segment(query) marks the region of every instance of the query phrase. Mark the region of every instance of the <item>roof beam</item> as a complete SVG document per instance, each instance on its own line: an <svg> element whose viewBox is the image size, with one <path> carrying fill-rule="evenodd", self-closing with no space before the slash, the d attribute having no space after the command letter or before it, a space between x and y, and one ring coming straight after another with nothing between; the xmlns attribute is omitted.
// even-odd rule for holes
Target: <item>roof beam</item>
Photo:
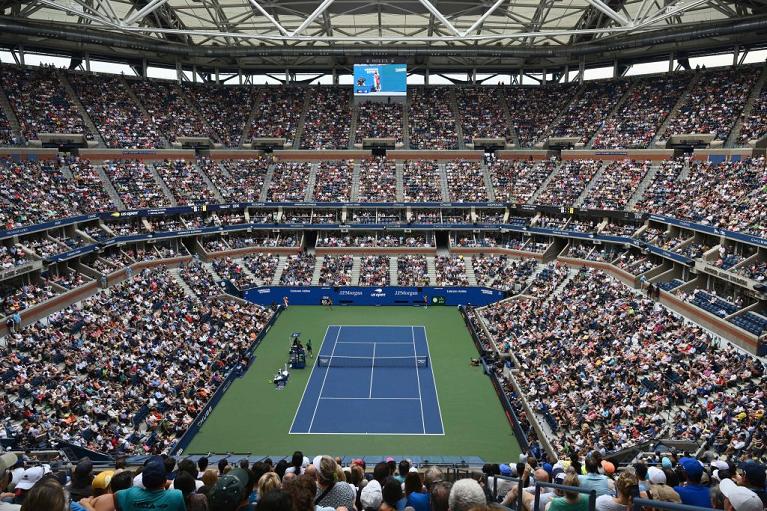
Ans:
<svg viewBox="0 0 767 511"><path fill-rule="evenodd" d="M506 0L497 0L495 4L488 9L480 18L465 31L462 34L464 37L472 33L479 28L486 19Z"/></svg>
<svg viewBox="0 0 767 511"><path fill-rule="evenodd" d="M288 31L270 14L261 6L257 0L249 0L252 6L254 7L268 20L284 35L288 35Z"/></svg>
<svg viewBox="0 0 767 511"><path fill-rule="evenodd" d="M626 26L630 24L630 21L622 15L615 11L606 4L601 0L588 0L589 5L590 4L603 13L617 22L622 26Z"/></svg>
<svg viewBox="0 0 767 511"><path fill-rule="evenodd" d="M334 0L325 0L303 21L304 22L289 35L294 36L298 35L302 32L321 14L332 4Z"/></svg>
<svg viewBox="0 0 767 511"><path fill-rule="evenodd" d="M148 4L121 22L126 25L131 25L145 17L164 5L169 0L151 0Z"/></svg>
<svg viewBox="0 0 767 511"><path fill-rule="evenodd" d="M463 36L437 8L428 0L419 0L420 3L426 7L429 12L456 36L463 37Z"/></svg>

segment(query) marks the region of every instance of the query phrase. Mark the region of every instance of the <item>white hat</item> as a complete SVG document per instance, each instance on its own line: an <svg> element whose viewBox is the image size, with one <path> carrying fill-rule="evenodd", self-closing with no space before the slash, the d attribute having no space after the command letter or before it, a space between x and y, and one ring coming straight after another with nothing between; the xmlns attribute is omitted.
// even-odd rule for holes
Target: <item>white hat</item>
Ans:
<svg viewBox="0 0 767 511"><path fill-rule="evenodd" d="M7 452L0 455L0 476L5 471L17 464L18 458L15 454L11 452Z"/></svg>
<svg viewBox="0 0 767 511"><path fill-rule="evenodd" d="M719 470L728 470L729 468L728 464L724 461L720 460L715 460L710 463L710 464L713 468L714 467Z"/></svg>
<svg viewBox="0 0 767 511"><path fill-rule="evenodd" d="M311 464L314 465L317 470L319 470L320 462L323 456L319 455L314 457ZM306 464L302 466L304 466L304 468L309 465L308 460L308 458L304 457Z"/></svg>
<svg viewBox="0 0 767 511"><path fill-rule="evenodd" d="M729 500L735 511L763 511L763 506L761 500L757 494L748 488L736 485L731 479L726 478L720 482L719 488L723 495Z"/></svg>
<svg viewBox="0 0 767 511"><path fill-rule="evenodd" d="M38 481L40 481L45 474L45 469L41 466L37 466L26 469L23 473L21 478L16 486L16 489L24 490L28 490L32 488Z"/></svg>
<svg viewBox="0 0 767 511"><path fill-rule="evenodd" d="M378 509L381 504L383 499L382 494L382 488L380 484L377 480L373 479L363 488L360 494L360 501L363 509L372 508Z"/></svg>
<svg viewBox="0 0 767 511"><path fill-rule="evenodd" d="M667 480L665 473L660 469L656 467L648 467L648 480L653 484L666 484Z"/></svg>

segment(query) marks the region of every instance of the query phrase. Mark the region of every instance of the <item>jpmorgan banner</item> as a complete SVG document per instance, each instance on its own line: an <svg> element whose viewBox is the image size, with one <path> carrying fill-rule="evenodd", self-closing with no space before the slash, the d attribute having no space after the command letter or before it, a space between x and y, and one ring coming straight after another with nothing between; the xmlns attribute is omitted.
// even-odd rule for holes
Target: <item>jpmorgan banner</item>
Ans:
<svg viewBox="0 0 767 511"><path fill-rule="evenodd" d="M273 286L252 288L243 291L243 298L251 302L266 306L283 304L283 298L288 297L289 304L298 305L321 305L323 298L331 298L335 305L397 306L422 305L426 302L430 305L444 305L453 306L464 305L483 306L500 300L507 296L503 291L480 287L403 287L393 286L373 287L351 286L340 287L324 286Z"/></svg>

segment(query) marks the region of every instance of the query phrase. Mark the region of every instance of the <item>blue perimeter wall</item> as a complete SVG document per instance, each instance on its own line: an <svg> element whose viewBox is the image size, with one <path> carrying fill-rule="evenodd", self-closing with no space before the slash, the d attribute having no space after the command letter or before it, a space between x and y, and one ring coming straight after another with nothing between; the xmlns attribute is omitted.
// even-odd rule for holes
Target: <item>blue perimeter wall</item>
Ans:
<svg viewBox="0 0 767 511"><path fill-rule="evenodd" d="M422 305L426 295L430 305L434 305L433 300L438 297L444 298L444 305L456 306L463 305L484 306L506 298L506 292L480 287L399 287L395 286L375 287L349 286L336 287L328 286L272 286L246 289L241 293L244 299L260 305L269 306L273 303L281 305L284 297L288 297L290 305L320 305L323 297L332 297L334 305L393 306Z"/></svg>

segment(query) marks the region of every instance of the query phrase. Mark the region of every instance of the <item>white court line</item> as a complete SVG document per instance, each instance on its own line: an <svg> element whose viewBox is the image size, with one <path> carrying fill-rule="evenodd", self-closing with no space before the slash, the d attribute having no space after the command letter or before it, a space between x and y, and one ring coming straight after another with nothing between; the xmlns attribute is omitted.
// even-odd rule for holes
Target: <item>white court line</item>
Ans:
<svg viewBox="0 0 767 511"><path fill-rule="evenodd" d="M369 389L369 399L372 399L373 380L374 378L375 361L376 343L373 343L373 354L372 359L373 363L371 365L370 388Z"/></svg>
<svg viewBox="0 0 767 511"><path fill-rule="evenodd" d="M418 391L419 395L418 398L420 405L420 410L422 421L422 426L424 435L425 433L425 418L424 414L423 407L419 369L416 363L416 372L418 387ZM417 352L414 335L414 327L411 327L411 338L414 354L417 361Z"/></svg>
<svg viewBox="0 0 767 511"><path fill-rule="evenodd" d="M427 360L429 360L429 366L431 371L434 391L437 402L440 421L442 429L442 436L445 432L444 424L441 412L441 407L439 401L438 390L438 386L434 375L433 368L432 359L430 355L428 337L425 326L421 326L424 334L424 339L426 344L427 354Z"/></svg>
<svg viewBox="0 0 767 511"><path fill-rule="evenodd" d="M327 377L327 376L330 371L329 366L326 370L318 396L308 431L310 434L316 414L322 394ZM340 334L342 327L338 325L338 329L331 354L331 360L336 348L336 343Z"/></svg>
<svg viewBox="0 0 767 511"><path fill-rule="evenodd" d="M398 398L376 397L367 398L361 397L322 397L319 399L326 400L417 400L420 398Z"/></svg>
<svg viewBox="0 0 767 511"><path fill-rule="evenodd" d="M410 345L412 342L398 342L376 341L338 341L337 345L338 344L364 344L362 345L375 344L380 343L388 345Z"/></svg>
<svg viewBox="0 0 767 511"><path fill-rule="evenodd" d="M352 435L377 436L445 436L444 433L405 433L379 433L359 432L355 432L314 432L310 433L306 432L296 433L290 433L293 435Z"/></svg>
<svg viewBox="0 0 767 511"><path fill-rule="evenodd" d="M303 400L307 390L312 378L314 371L317 366L317 359L315 359L308 379L295 413L289 432L289 434L293 434L292 431L295 425L295 421L302 404L303 404ZM324 343L327 338L328 333L330 328L338 325L328 325L325 333L323 337L323 341L318 350L318 357ZM340 325L339 328L340 331Z"/></svg>

